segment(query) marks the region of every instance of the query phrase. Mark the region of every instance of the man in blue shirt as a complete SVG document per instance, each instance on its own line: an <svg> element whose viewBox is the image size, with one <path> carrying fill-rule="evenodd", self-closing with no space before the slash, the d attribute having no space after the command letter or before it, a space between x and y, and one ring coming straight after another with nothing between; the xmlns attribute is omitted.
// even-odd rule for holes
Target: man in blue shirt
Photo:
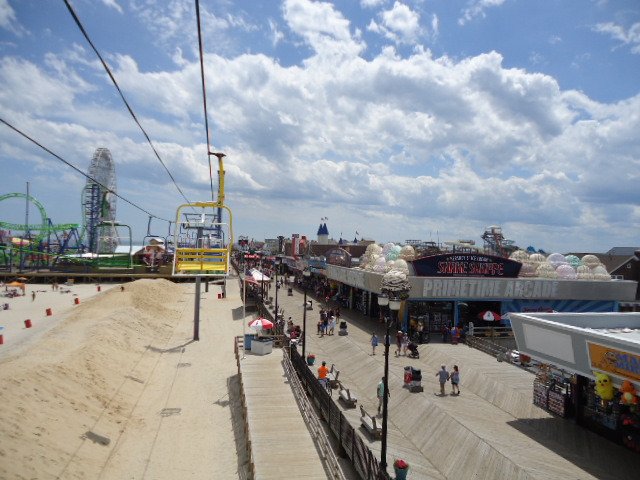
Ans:
<svg viewBox="0 0 640 480"><path fill-rule="evenodd" d="M449 378L449 373L446 369L446 368L445 364L441 365L441 370L436 373L434 376L439 377L440 389L440 394L441 396L445 396L445 385L447 381Z"/></svg>

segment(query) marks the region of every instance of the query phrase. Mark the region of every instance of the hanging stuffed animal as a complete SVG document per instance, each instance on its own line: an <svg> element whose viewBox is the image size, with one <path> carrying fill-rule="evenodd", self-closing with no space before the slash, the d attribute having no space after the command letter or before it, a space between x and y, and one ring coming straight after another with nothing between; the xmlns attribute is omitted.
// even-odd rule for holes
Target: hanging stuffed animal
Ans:
<svg viewBox="0 0 640 480"><path fill-rule="evenodd" d="M613 385L609 376L598 372L594 372L596 379L595 391L600 398L606 403L613 399L614 395L614 390Z"/></svg>
<svg viewBox="0 0 640 480"><path fill-rule="evenodd" d="M621 397L620 402L625 405L637 405L638 402L637 393L633 384L629 381L625 379L622 384L620 389L622 393Z"/></svg>

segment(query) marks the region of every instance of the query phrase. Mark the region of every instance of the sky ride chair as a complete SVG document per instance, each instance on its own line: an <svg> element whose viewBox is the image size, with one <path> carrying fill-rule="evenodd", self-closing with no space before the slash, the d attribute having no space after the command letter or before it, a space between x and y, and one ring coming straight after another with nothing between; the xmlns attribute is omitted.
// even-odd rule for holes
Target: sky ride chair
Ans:
<svg viewBox="0 0 640 480"><path fill-rule="evenodd" d="M97 226L98 233L97 250L95 260L95 265L99 270L110 269L120 269L133 270L132 243L132 237L131 226L113 221L102 221ZM125 229L128 233L128 237L121 236L118 229Z"/></svg>
<svg viewBox="0 0 640 480"><path fill-rule="evenodd" d="M195 202L181 205L178 207L174 232L173 276L195 276L217 277L224 280L229 274L233 241L232 222L232 213L228 207L219 202ZM222 210L226 210L228 214L228 223L221 222Z"/></svg>

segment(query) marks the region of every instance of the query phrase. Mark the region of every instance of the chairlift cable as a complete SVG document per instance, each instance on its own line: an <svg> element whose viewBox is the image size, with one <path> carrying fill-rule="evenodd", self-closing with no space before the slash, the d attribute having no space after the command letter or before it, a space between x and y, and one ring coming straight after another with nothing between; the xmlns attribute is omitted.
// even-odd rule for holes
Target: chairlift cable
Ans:
<svg viewBox="0 0 640 480"><path fill-rule="evenodd" d="M139 210L154 218L171 223L171 221L158 216L154 215L143 208L125 198L98 181L96 179L85 173L77 167L61 157L43 145L2 118L0 116L0 121L14 131L42 149L79 173L96 184L105 189L105 191L110 193Z"/></svg>
<svg viewBox="0 0 640 480"><path fill-rule="evenodd" d="M210 184L212 201L215 201L213 183L212 172L211 155L212 155L210 143L210 135L208 123L206 92L204 65L203 45L201 29L200 11L199 0L195 0L196 15L198 36L199 54L201 74L202 92L203 98L204 118L206 134L207 148L207 155L210 178Z"/></svg>
<svg viewBox="0 0 640 480"><path fill-rule="evenodd" d="M99 59L115 87L133 119L140 129L153 151L157 159L161 163L177 189L187 203L191 203L184 194L178 185L175 179L159 155L149 136L138 120L135 114L126 99L110 69L103 58L94 45L68 0L64 0L65 3L76 24L91 47Z"/></svg>

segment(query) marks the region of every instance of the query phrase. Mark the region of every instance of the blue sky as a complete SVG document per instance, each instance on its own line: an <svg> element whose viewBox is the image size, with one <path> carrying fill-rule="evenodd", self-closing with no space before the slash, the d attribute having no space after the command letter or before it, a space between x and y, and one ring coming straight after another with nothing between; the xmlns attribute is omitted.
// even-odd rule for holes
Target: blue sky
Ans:
<svg viewBox="0 0 640 480"><path fill-rule="evenodd" d="M321 218L327 217L330 236L352 239L356 234L379 241L476 239L488 225L499 225L516 244L554 251L605 251L614 246L640 246L640 4L635 0L429 0L255 1L201 0L210 131L214 150L226 152L226 203L233 209L235 234L261 239L297 233L314 238ZM161 218L172 219L182 198L144 139L61 0L0 0L0 116L84 171L97 147L108 147L115 159L119 194ZM71 3L181 189L193 201L210 199L198 58L195 10L193 0L76 0ZM81 221L80 194L85 179L0 123L0 194L25 191L27 181L55 224ZM146 233L147 215L119 200L117 220L133 225L136 240ZM24 205L16 200L0 201L0 220L19 222L24 216ZM165 234L168 223L154 219L151 233Z"/></svg>

